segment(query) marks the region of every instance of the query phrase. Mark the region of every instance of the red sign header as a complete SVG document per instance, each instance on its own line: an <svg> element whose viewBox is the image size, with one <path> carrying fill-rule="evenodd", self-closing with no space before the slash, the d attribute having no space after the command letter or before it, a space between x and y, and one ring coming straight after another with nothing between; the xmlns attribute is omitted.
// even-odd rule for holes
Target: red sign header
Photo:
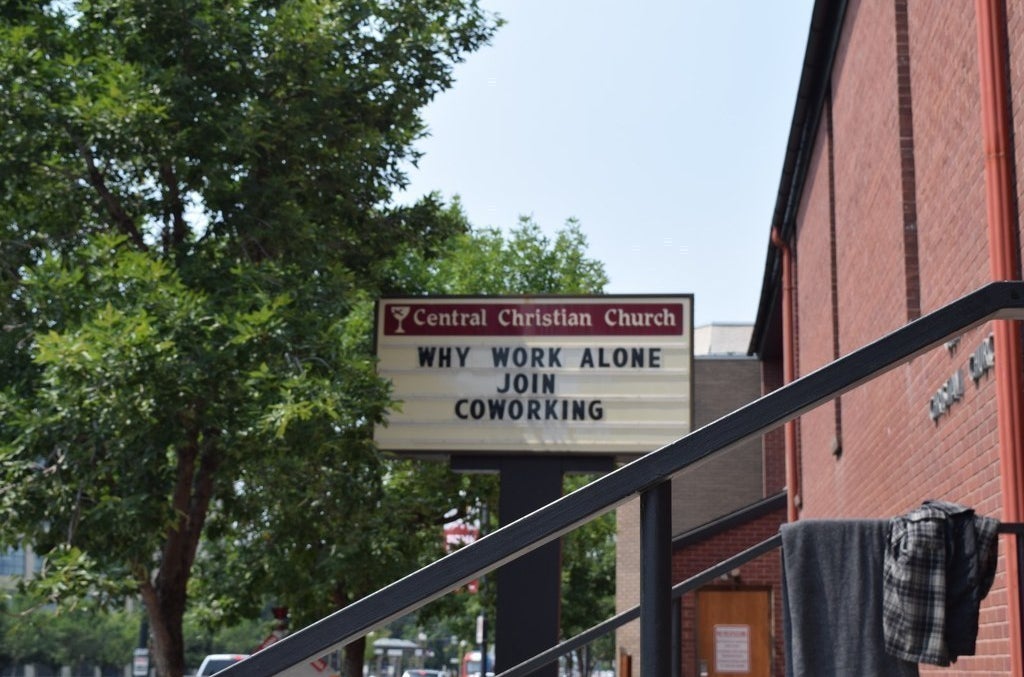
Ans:
<svg viewBox="0 0 1024 677"><path fill-rule="evenodd" d="M410 299L383 300L383 334L387 336L614 336L681 336L684 332L684 307L682 302L655 301L648 303L633 300L626 302L603 301L586 303L582 302L532 300L527 303L511 303L450 300L439 303L425 303Z"/></svg>

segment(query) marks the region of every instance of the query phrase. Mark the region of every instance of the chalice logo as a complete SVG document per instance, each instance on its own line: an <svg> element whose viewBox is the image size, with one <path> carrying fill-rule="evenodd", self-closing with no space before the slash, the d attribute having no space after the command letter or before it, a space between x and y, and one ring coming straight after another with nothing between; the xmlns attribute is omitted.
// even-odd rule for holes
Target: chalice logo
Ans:
<svg viewBox="0 0 1024 677"><path fill-rule="evenodd" d="M397 320L397 327L395 331L396 334L404 334L405 332L402 323L408 315L410 311L410 306L401 306L391 305L390 309L392 316Z"/></svg>

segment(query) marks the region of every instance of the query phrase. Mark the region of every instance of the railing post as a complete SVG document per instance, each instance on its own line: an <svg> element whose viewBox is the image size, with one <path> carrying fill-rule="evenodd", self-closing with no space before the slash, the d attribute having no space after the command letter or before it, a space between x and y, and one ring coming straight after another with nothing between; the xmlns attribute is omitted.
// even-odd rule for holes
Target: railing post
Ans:
<svg viewBox="0 0 1024 677"><path fill-rule="evenodd" d="M671 677L681 677L681 640L682 636L681 623L682 598L673 596L671 607L671 672Z"/></svg>
<svg viewBox="0 0 1024 677"><path fill-rule="evenodd" d="M666 480L642 492L640 516L641 574L641 603L640 622L641 644L641 664L640 671L642 677L663 677L670 674L671 666L670 654L671 648L671 484L670 480Z"/></svg>

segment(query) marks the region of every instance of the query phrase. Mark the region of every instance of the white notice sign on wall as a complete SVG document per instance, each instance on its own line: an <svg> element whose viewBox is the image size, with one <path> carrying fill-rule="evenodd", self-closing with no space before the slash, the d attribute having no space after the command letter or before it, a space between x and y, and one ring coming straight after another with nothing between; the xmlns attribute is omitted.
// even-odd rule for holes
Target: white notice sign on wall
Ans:
<svg viewBox="0 0 1024 677"><path fill-rule="evenodd" d="M714 625L714 642L715 670L719 673L726 673L745 674L750 672L750 625Z"/></svg>

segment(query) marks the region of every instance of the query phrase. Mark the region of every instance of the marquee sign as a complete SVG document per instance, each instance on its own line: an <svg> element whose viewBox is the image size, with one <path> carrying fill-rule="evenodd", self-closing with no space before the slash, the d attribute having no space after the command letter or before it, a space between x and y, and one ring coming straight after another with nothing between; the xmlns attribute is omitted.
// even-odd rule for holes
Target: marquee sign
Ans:
<svg viewBox="0 0 1024 677"><path fill-rule="evenodd" d="M391 381L396 405L385 424L375 429L375 440L382 449L402 453L456 454L544 452L629 455L650 452L690 432L692 404L692 295L667 296L481 297L412 297L379 299L376 310L376 341L379 373Z"/></svg>

